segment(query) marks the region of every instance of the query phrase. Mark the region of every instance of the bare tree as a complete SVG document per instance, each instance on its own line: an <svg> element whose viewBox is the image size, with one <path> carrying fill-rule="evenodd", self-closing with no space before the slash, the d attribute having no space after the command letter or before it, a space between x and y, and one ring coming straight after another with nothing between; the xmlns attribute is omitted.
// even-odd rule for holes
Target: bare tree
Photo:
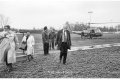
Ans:
<svg viewBox="0 0 120 79"><path fill-rule="evenodd" d="M0 14L0 26L2 29L5 25L9 24L9 17L5 17L4 15Z"/></svg>

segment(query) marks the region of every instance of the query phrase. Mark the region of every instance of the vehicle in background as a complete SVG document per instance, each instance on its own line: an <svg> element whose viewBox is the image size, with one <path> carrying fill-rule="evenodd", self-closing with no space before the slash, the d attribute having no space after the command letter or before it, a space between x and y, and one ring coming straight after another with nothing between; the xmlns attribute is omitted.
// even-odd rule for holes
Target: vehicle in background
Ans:
<svg viewBox="0 0 120 79"><path fill-rule="evenodd" d="M92 39L94 37L99 37L103 36L103 34L99 28L88 28L87 30L79 31L72 31L72 33L76 34L81 35L81 38L85 38L86 37Z"/></svg>
<svg viewBox="0 0 120 79"><path fill-rule="evenodd" d="M86 37L87 37L91 39L94 37L99 37L103 36L103 35L100 29L98 28L90 28L86 30L83 30L81 33L81 38Z"/></svg>

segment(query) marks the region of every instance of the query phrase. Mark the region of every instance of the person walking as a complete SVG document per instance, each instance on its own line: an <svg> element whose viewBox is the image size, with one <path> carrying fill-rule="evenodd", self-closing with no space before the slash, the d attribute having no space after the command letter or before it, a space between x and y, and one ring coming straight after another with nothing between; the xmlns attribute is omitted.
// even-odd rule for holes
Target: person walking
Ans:
<svg viewBox="0 0 120 79"><path fill-rule="evenodd" d="M42 33L42 39L43 43L44 55L48 55L49 53L49 36L47 26L46 27L45 25L44 30Z"/></svg>
<svg viewBox="0 0 120 79"><path fill-rule="evenodd" d="M23 37L22 42L23 44L23 42L26 43L26 46L24 50L25 50L25 54L27 55L28 62L29 61L33 59L34 51L35 40L33 35L30 34L30 32L27 32L25 36Z"/></svg>
<svg viewBox="0 0 120 79"><path fill-rule="evenodd" d="M58 45L58 49L60 50L60 64L62 59L63 57L63 64L66 64L67 55L68 49L71 49L71 38L70 33L65 26L64 26L62 30L58 31L55 45Z"/></svg>
<svg viewBox="0 0 120 79"><path fill-rule="evenodd" d="M0 33L0 42L1 40L0 47L0 63L4 63L5 62L7 66L7 71L12 71L13 67L12 68L12 64L16 62L16 52L18 45L18 39L16 35L12 30L11 32L11 29L9 25L5 25L4 27L4 31Z"/></svg>

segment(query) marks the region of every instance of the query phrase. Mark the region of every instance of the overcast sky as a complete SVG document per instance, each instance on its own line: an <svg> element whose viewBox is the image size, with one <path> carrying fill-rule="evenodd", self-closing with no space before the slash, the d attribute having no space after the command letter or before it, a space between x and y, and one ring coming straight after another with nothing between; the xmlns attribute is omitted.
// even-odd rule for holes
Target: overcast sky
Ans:
<svg viewBox="0 0 120 79"><path fill-rule="evenodd" d="M93 12L91 15L91 22L111 22L109 21L116 22L120 22L120 1L108 1L110 0L102 1L94 1L96 0L92 1L74 0L0 0L0 14L2 14L7 17L9 17L9 22L12 27L19 28L34 28L32 27L38 28L42 28L47 25L48 27L52 26L58 29L58 28L62 27L65 22L68 21L71 23L82 22L86 23L89 22L90 18L90 14L87 12L91 11Z"/></svg>

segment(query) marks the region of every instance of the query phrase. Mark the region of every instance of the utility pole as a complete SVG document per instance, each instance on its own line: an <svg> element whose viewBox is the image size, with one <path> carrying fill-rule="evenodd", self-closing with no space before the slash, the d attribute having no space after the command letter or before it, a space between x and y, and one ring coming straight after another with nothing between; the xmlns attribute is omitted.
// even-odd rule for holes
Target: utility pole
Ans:
<svg viewBox="0 0 120 79"><path fill-rule="evenodd" d="M89 26L90 26L92 17L92 13L94 12L90 11L88 12L90 16Z"/></svg>

